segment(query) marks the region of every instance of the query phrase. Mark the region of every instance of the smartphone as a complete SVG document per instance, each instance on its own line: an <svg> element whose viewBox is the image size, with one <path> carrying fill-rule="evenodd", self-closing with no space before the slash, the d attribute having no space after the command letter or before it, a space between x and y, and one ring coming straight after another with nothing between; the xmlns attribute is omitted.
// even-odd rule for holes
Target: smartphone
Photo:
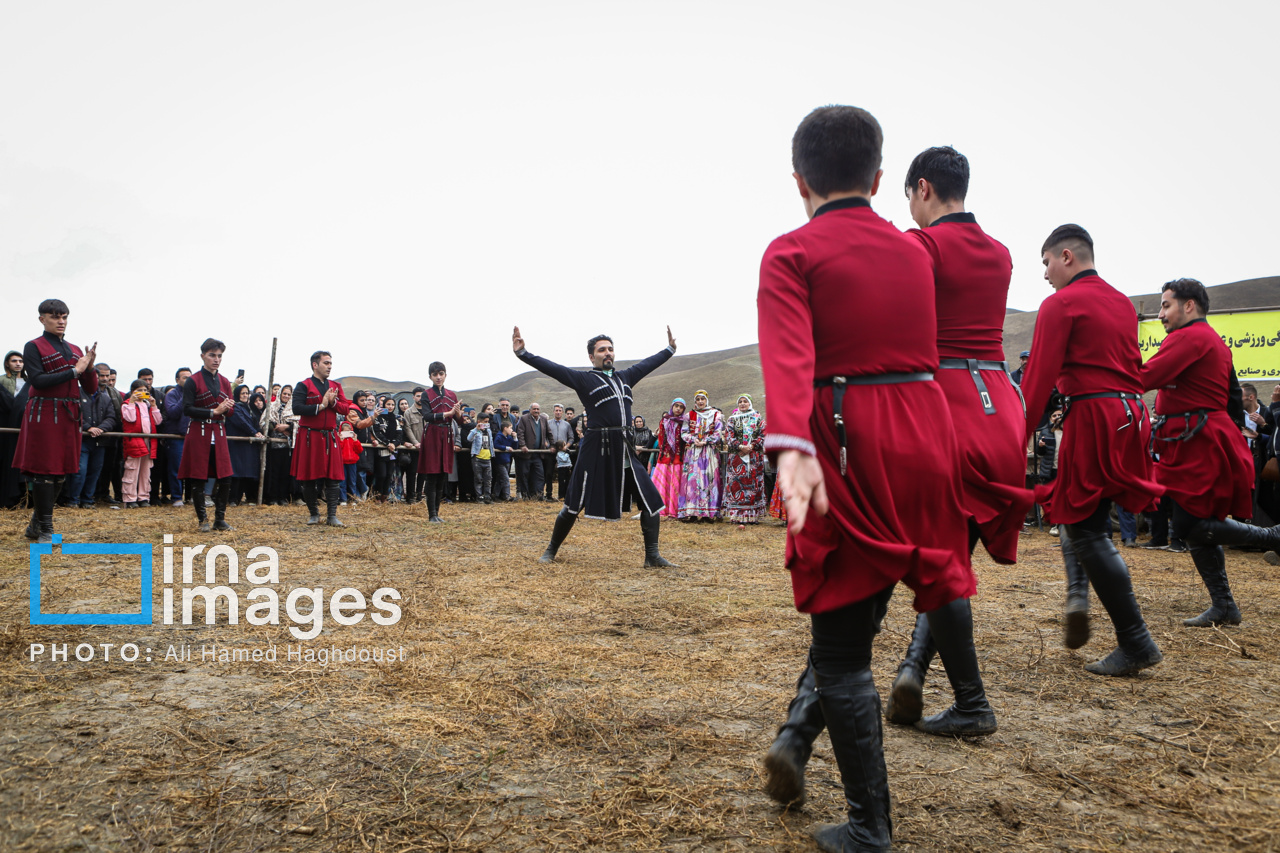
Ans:
<svg viewBox="0 0 1280 853"><path fill-rule="evenodd" d="M247 374L245 374L245 368L244 370L243 368L238 370L238 375L239 377L243 377Z"/></svg>

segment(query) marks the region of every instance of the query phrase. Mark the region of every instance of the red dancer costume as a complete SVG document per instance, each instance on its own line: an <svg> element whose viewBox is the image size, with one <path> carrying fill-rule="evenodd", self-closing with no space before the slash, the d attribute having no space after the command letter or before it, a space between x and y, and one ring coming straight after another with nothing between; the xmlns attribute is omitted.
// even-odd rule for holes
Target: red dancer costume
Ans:
<svg viewBox="0 0 1280 853"><path fill-rule="evenodd" d="M225 520L233 472L225 429L225 415L233 407L231 383L218 372L226 346L220 341L210 338L201 344L202 369L190 376L183 386L184 415L190 419L183 445L183 453L177 476L185 482L202 532L210 530L204 495L205 484L208 479L217 478L214 489L215 521L212 528L222 531L232 530Z"/></svg>
<svg viewBox="0 0 1280 853"><path fill-rule="evenodd" d="M1055 387L1065 396L1063 434L1058 457L1058 476L1052 483L1036 487L1036 497L1052 521L1065 527L1067 540L1062 549L1067 578L1064 644L1076 649L1089 640L1088 591L1092 583L1117 632L1118 647L1107 657L1085 667L1094 674L1127 675L1158 663L1163 657L1150 636L1134 596L1128 568L1104 530L1112 500L1134 513L1154 509L1163 490L1154 480L1148 446L1150 424L1141 396L1136 312L1129 300L1100 278L1093 268L1093 241L1079 225L1063 225L1054 231L1041 249L1047 278L1057 291L1041 304L1035 326L1030 361L1022 385L1027 407L1026 441L1030 441Z"/></svg>
<svg viewBox="0 0 1280 853"><path fill-rule="evenodd" d="M303 486L303 494L309 513L308 524L319 524L317 482L323 480L327 510L327 525L340 527L345 526L336 514L340 500L340 482L344 477L343 461L338 428L339 417L345 415L354 405L345 396L340 383L328 379L332 366L331 353L320 351L312 355L313 376L297 384L292 395L292 410L299 418L291 463L291 473Z"/></svg>
<svg viewBox="0 0 1280 853"><path fill-rule="evenodd" d="M463 419L458 399L455 393L444 387L443 383L447 375L445 365L440 362L432 362L428 368L433 384L421 394L421 404L424 425L417 471L426 481L425 494L428 506L429 521L437 523L441 522L439 510L448 476L453 471L454 455L450 421L461 423Z"/></svg>
<svg viewBox="0 0 1280 853"><path fill-rule="evenodd" d="M1266 550L1280 548L1280 527L1262 528L1226 518L1245 519L1252 516L1254 477L1253 459L1240 435L1244 414L1230 350L1204 318L1209 308L1209 297L1202 283L1192 279L1178 279L1163 287L1160 317L1169 333L1157 353L1142 366L1140 376L1144 390L1159 389L1155 405L1158 420L1153 444L1160 457L1155 469L1157 479L1173 500L1173 535L1187 543L1190 555L1211 597L1211 607L1199 615L1183 621L1188 628L1241 623L1241 613L1232 595L1226 571L1224 545L1244 545Z"/></svg>
<svg viewBox="0 0 1280 853"><path fill-rule="evenodd" d="M34 511L24 535L44 545L52 542L54 507L65 476L79 471L82 439L81 428L80 388L90 395L98 393L98 378L93 366L96 355L96 343L86 354L64 338L69 310L61 300L51 299L41 303L38 310L45 332L24 346L23 357L27 372L28 396L15 451L12 466L26 474L32 482Z"/></svg>
<svg viewBox="0 0 1280 853"><path fill-rule="evenodd" d="M879 186L882 133L874 118L861 109L837 106L817 109L802 122L793 139L793 164L810 223L773 241L762 260L758 298L760 351L771 420L765 450L775 458L789 514L786 558L798 610L811 614L813 640L809 660L820 712L809 716L828 729L845 791L849 821L820 829L814 836L824 850L888 850L891 832L887 772L884 765L879 698L870 669L871 645L898 580L915 591L915 609L927 613L959 702L986 705L973 644L968 598L976 590L967 547L966 514L962 506L958 448L945 397L932 375L938 366L933 274L928 253L870 209L869 198ZM801 799L809 745L785 725L765 758L768 794L785 803ZM802 682L791 711L815 693ZM918 429L920 412L929 412L931 429ZM973 680L956 683L962 671Z"/></svg>

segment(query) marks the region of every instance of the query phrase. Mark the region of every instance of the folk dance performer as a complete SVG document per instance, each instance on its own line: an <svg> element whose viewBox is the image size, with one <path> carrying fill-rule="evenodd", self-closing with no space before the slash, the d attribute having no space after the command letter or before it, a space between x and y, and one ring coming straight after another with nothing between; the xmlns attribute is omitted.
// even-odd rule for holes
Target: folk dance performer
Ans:
<svg viewBox="0 0 1280 853"><path fill-rule="evenodd" d="M439 510L449 476L454 470L455 456L451 425L463 423L464 417L462 407L455 393L443 386L447 376L446 366L440 361L430 363L428 370L432 385L422 393L423 431L420 451L418 457L418 473L426 482L425 493L430 523L442 523Z"/></svg>
<svg viewBox="0 0 1280 853"><path fill-rule="evenodd" d="M872 643L898 581L915 591L914 609L925 614L948 673L971 672L976 680L962 691L974 704L983 700L967 600L975 591L961 489L959 451L945 394L932 375L939 364L934 306L934 274L926 251L872 211L869 200L879 187L882 133L873 115L852 106L815 109L800 125L793 138L794 176L810 222L770 244L761 264L758 304L761 359L771 419L765 452L775 458L789 516L786 555L797 610L811 615L812 639L809 656L820 706L844 787L849 820L817 829L815 839L823 850L889 850L892 820L878 696L870 667ZM915 412L934 412L937 430L918 430Z"/></svg>
<svg viewBox="0 0 1280 853"><path fill-rule="evenodd" d="M1067 576L1067 599L1064 617L1064 646L1075 650L1089 641L1089 588L1092 584L1112 621L1118 645L1108 656L1084 667L1090 673L1115 676L1129 675L1159 663L1163 656L1150 635L1134 595L1129 569L1106 532L1112 501L1134 513L1154 510L1165 488L1155 481L1148 447L1151 427L1143 401L1136 313L1131 302L1100 277L1094 267L1094 243L1086 229L1070 223L1054 229L1041 248L1045 276L1056 291L1041 304L1035 324L1031 354L1022 385L1026 403L1025 441L1031 441L1055 386L1065 396L1063 434L1058 453L1058 476L1050 483L1036 487L1036 499L1053 523L1065 527L1066 539L1062 550Z"/></svg>
<svg viewBox="0 0 1280 853"><path fill-rule="evenodd" d="M96 342L84 352L64 339L70 309L61 299L45 299L38 307L38 318L44 329L41 336L25 344L22 356L27 371L28 395L12 463L13 468L22 472L31 480L34 506L31 520L25 530L26 537L42 544L52 543L54 506L65 478L79 470L82 449L80 389L91 396L98 392L98 376L95 370Z"/></svg>
<svg viewBox="0 0 1280 853"><path fill-rule="evenodd" d="M338 432L338 418L345 415L354 406L345 396L340 383L328 380L332 370L332 357L328 351L316 351L310 358L313 376L298 383L293 392L291 405L294 415L299 416L291 463L291 473L302 485L303 497L309 512L308 526L320 523L317 492L319 483L323 482L327 512L326 523L330 526L345 527L337 513L340 497L340 485L344 472Z"/></svg>
<svg viewBox="0 0 1280 853"><path fill-rule="evenodd" d="M1280 525L1262 529L1227 517L1250 518L1253 511L1254 463L1246 443L1239 438L1245 415L1230 350L1206 320L1210 299L1203 284L1193 279L1179 279L1163 285L1159 317L1168 334L1155 354L1139 370L1143 390L1157 389L1154 446L1161 456L1155 467L1156 478L1172 499L1173 538L1184 541L1212 600L1209 609L1182 622L1186 627L1238 625L1242 620L1226 574L1224 545L1243 545L1269 550L1280 548Z"/></svg>
<svg viewBox="0 0 1280 853"><path fill-rule="evenodd" d="M1003 324L1013 263L1006 247L984 233L973 214L963 209L969 181L968 159L948 146L924 150L910 165L905 184L911 215L919 227L906 232L928 251L933 271L940 369L934 378L946 396L960 450L960 471L965 509L972 515L968 523L970 554L980 539L997 563L1015 564L1019 532L1033 494L1025 488L1024 415L1021 398L1013 385L1003 355ZM986 735L996 731L996 718L983 693L975 693L966 686L975 682L974 673L947 673L958 685L955 703L944 712L922 720L924 680L936 650L926 613L918 615L908 649L894 682L885 711L888 720L939 735ZM788 804L803 797L803 772L815 739L825 726L814 685L812 667L807 667L799 680L797 693L766 759L768 794Z"/></svg>
<svg viewBox="0 0 1280 853"><path fill-rule="evenodd" d="M614 342L606 335L595 336L586 344L593 368L588 371L574 370L528 352L518 326L513 331L513 350L520 360L577 392L588 424L582 440L565 501L555 521L551 541L539 561L550 564L581 512L593 519L620 520L625 487L639 502L646 568L675 567L659 554L660 513L665 505L636 454L632 437L632 387L674 355L677 345L668 326L668 347L626 369L614 370Z"/></svg>
<svg viewBox="0 0 1280 853"><path fill-rule="evenodd" d="M201 345L202 369L187 379L182 387L184 416L190 419L183 443L182 457L178 472L178 479L186 483L202 533L211 530L205 503L205 484L208 479L216 479L214 490L215 519L213 530L226 531L234 529L225 521L233 473L225 426L226 414L234 408L231 384L219 371L226 345L218 339L208 338Z"/></svg>

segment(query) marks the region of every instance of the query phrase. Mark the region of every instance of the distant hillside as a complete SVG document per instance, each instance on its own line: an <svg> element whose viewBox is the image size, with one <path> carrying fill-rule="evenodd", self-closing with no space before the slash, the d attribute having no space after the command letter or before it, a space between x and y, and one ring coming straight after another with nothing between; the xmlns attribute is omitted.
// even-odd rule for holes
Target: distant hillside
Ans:
<svg viewBox="0 0 1280 853"><path fill-rule="evenodd" d="M635 412L644 416L651 425L668 408L673 397L680 396L691 404L694 391L701 389L708 391L712 404L727 411L732 410L740 393L751 394L758 409L766 410L758 344L751 344L728 350L676 356L637 386ZM534 371L528 371L487 387L460 392L462 401L477 407L505 396L523 408L537 401L546 412L557 402L580 409L580 404L572 391ZM1280 275L1208 287L1212 309L1238 309L1280 305ZM1037 312L1008 309L1004 326L1004 347L1008 361L1016 366L1018 352L1029 349ZM359 388L406 393L425 382L392 382L370 377L344 377L339 380L349 393ZM1159 293L1131 297L1136 310L1152 318L1158 312ZM635 362L622 361L618 367L626 367Z"/></svg>

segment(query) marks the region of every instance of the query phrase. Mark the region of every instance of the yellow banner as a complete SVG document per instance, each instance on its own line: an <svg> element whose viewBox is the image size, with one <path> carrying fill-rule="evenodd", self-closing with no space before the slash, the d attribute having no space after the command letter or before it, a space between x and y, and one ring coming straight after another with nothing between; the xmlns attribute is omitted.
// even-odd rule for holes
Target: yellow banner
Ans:
<svg viewBox="0 0 1280 853"><path fill-rule="evenodd" d="M1280 311L1257 312L1226 314L1210 314L1207 321L1231 350L1235 370L1241 382L1258 379L1280 379ZM1157 351L1166 334L1160 320L1145 320L1139 324L1139 346L1144 362Z"/></svg>

